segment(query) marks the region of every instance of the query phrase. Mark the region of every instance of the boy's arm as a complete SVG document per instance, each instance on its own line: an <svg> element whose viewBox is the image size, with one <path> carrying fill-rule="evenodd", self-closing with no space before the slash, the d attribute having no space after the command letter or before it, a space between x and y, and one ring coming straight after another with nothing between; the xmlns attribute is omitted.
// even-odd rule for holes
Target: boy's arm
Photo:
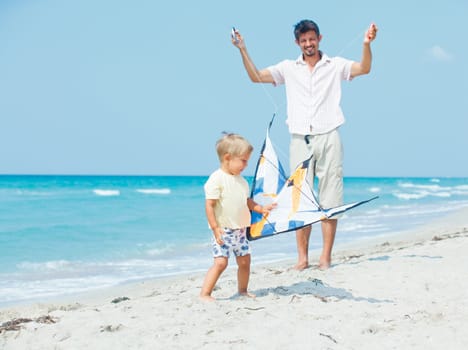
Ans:
<svg viewBox="0 0 468 350"><path fill-rule="evenodd" d="M378 28L375 24L371 24L371 25L365 34L363 45L362 57L360 62L353 62L351 69L351 78L361 75L367 74L371 71L372 55L370 44L373 40L375 40Z"/></svg>
<svg viewBox="0 0 468 350"><path fill-rule="evenodd" d="M243 63L243 64L248 75L252 82L259 83L274 83L274 79L269 70L266 69L258 70L249 55L243 38L240 33L236 29L236 38L232 38L233 45L239 48Z"/></svg>
<svg viewBox="0 0 468 350"><path fill-rule="evenodd" d="M276 202L265 206L262 206L254 201L253 199L249 198L247 200L247 205L249 209L249 210L260 213L264 215L268 214L271 210L277 206Z"/></svg>
<svg viewBox="0 0 468 350"><path fill-rule="evenodd" d="M218 200L212 199L206 199L205 204L205 211L209 226L212 229L216 242L221 245L225 243L223 241L222 238L222 230L218 225L215 215L215 208L217 201Z"/></svg>

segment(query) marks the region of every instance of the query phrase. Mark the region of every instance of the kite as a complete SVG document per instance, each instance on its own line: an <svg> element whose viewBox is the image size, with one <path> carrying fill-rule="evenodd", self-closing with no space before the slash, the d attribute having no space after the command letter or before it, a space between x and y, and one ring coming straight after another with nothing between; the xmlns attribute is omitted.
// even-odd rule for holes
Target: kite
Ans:
<svg viewBox="0 0 468 350"><path fill-rule="evenodd" d="M256 168L251 191L251 198L261 206L276 203L276 207L265 215L255 212L251 212L251 225L248 229L247 234L249 240L255 240L294 230L331 218L348 210L373 200L377 197L332 208L323 208L319 203L311 187L306 179L312 157L303 161L289 177L286 176L270 139L270 130L275 114L267 127L266 136Z"/></svg>

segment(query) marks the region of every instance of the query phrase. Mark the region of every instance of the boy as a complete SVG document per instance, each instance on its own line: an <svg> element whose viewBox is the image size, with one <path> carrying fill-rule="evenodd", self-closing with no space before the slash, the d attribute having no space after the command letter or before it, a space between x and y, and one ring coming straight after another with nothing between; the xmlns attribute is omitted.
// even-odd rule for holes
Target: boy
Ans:
<svg viewBox="0 0 468 350"><path fill-rule="evenodd" d="M272 209L274 205L262 207L249 198L249 184L240 174L246 168L253 149L250 143L241 136L236 134L226 134L215 144L220 163L220 168L211 174L204 187L206 200L205 207L209 226L213 232L213 253L214 263L207 273L200 294L202 300L211 301L215 300L211 295L215 285L221 274L226 269L231 250L235 256L238 266L238 294L255 298L254 294L248 293L247 288L249 280L251 259L249 243L246 236L246 227L250 225L250 210L266 214Z"/></svg>

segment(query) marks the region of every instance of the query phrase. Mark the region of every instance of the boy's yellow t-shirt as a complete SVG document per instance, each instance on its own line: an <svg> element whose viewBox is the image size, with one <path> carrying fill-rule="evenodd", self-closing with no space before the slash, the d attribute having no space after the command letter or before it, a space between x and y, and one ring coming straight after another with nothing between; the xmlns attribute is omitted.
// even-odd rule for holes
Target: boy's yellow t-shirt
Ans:
<svg viewBox="0 0 468 350"><path fill-rule="evenodd" d="M232 175L227 173L220 169L211 174L204 186L205 194L206 199L218 200L215 209L215 215L217 222L220 227L233 229L244 228L250 225L250 212L247 205L247 200L249 197L249 185L245 178L240 175Z"/></svg>

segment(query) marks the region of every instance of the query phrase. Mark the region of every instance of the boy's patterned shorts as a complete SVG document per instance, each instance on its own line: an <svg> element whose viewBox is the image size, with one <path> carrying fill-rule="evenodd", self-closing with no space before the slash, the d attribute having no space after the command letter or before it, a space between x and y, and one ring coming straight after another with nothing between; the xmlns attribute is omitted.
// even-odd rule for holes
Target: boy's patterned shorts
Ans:
<svg viewBox="0 0 468 350"><path fill-rule="evenodd" d="M219 257L225 257L229 258L231 250L235 257L245 256L251 253L250 248L249 242L246 236L246 228L234 229L224 228L224 233L222 237L224 244L220 246L213 237L212 244L212 250L214 258Z"/></svg>

